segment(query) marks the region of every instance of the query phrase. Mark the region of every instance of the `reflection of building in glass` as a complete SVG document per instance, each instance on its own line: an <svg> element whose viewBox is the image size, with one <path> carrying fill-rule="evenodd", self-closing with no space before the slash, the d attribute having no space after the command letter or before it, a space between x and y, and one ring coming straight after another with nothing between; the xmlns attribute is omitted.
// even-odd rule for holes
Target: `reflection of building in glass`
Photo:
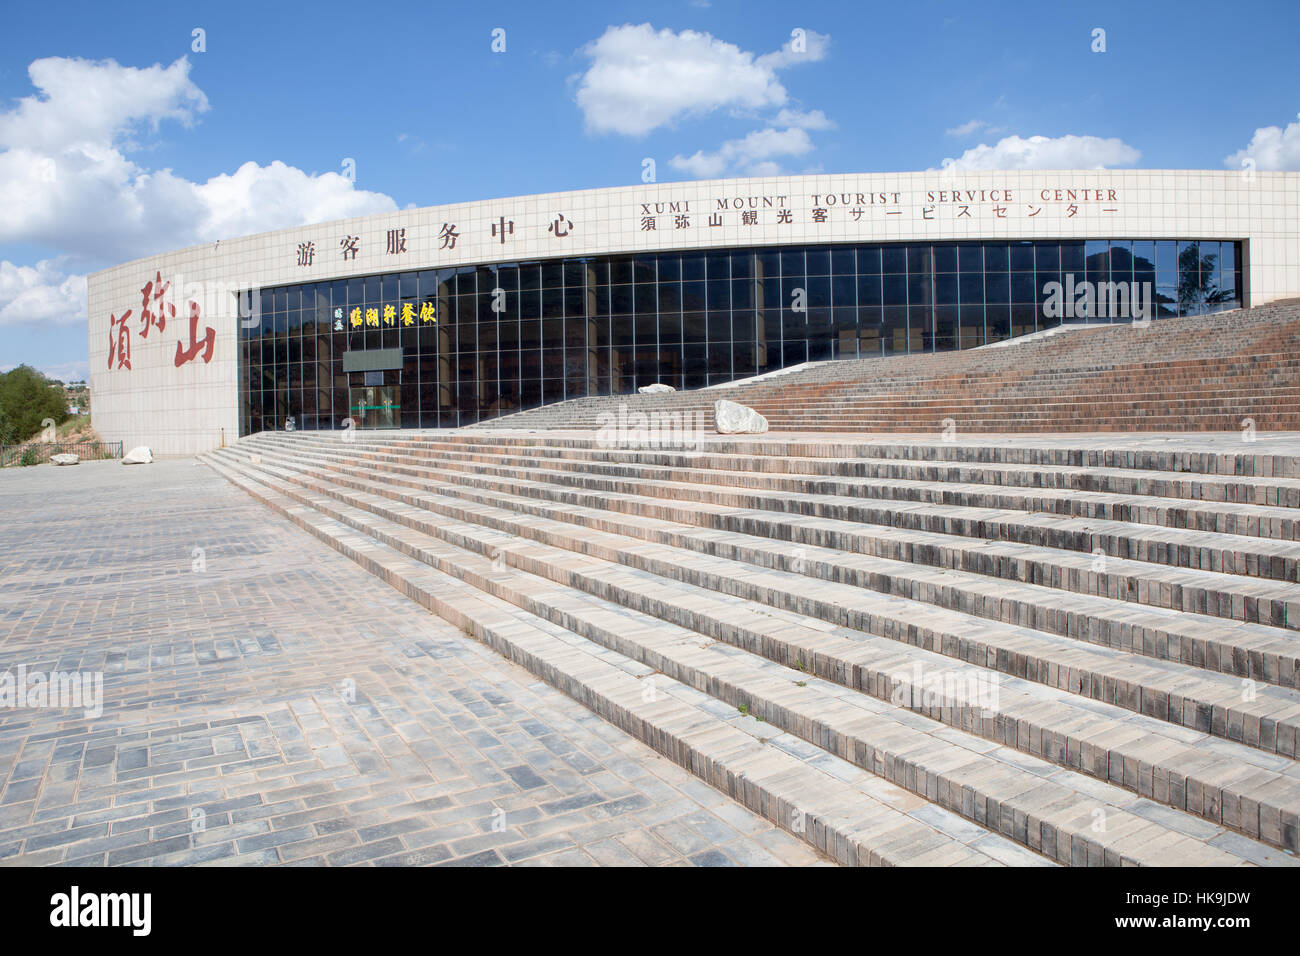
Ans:
<svg viewBox="0 0 1300 956"><path fill-rule="evenodd" d="M577 396L627 393L654 381L691 389L813 360L971 348L1060 324L1047 305L1049 286L1071 277L1079 283L1136 283L1155 290L1154 319L1239 308L1243 299L1241 242L1212 240L1007 241L813 245L589 256L392 273L262 289L259 324L241 330L238 359L240 434L279 427L292 415L298 429L339 428L349 416L361 427L450 427Z"/></svg>

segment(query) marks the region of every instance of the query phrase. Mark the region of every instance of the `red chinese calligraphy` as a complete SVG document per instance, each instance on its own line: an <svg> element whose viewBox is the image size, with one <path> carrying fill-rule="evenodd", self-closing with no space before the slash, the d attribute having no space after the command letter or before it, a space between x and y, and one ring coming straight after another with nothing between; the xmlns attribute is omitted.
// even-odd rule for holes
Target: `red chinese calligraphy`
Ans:
<svg viewBox="0 0 1300 956"><path fill-rule="evenodd" d="M164 331L167 317L175 318L176 312L175 304L163 302L166 293L170 286L170 282L163 284L160 271L154 280L147 282L142 291L141 321L142 325L140 333L142 339L147 337L150 328L156 325L160 333Z"/></svg>
<svg viewBox="0 0 1300 956"><path fill-rule="evenodd" d="M174 365L178 368L194 359L202 349L204 364L209 363L212 357L215 341L215 330L208 326L202 340L198 339L198 325L200 317L200 309L197 302L191 301L189 319L189 336L190 344L187 349L183 349L181 343L177 342Z"/></svg>
<svg viewBox="0 0 1300 956"><path fill-rule="evenodd" d="M130 331L127 325L127 320L131 314L132 310L127 310L120 319L113 314L110 318L108 370L124 369L131 370L130 349Z"/></svg>

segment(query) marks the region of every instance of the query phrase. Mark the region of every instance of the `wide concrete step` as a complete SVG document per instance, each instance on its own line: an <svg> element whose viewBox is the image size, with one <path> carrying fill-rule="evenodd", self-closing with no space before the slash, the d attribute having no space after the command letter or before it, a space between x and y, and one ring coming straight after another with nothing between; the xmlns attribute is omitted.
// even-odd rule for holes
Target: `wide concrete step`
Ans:
<svg viewBox="0 0 1300 956"><path fill-rule="evenodd" d="M1052 862L1024 852L1010 840L937 807L831 753L805 746L804 742L734 708L721 707L706 694L615 651L529 613L453 575L443 573L384 544L373 537L297 502L209 457L208 463L239 487L414 600L544 680L742 804L826 853L838 862L859 865L988 866ZM1212 861L1240 860L1229 854Z"/></svg>
<svg viewBox="0 0 1300 956"><path fill-rule="evenodd" d="M1274 538L1293 542L1300 531L1300 481L1275 478L1272 488L1288 502L1280 505L1245 502L1188 500L1189 495L1160 495L1154 490L1132 493L1080 488L1059 489L1028 486L1026 477L1018 483L934 478L905 478L899 475L860 474L850 477L823 477L793 472L745 471L692 462L670 465L656 463L650 453L544 455L538 451L481 446L469 452L455 442L397 442L409 454L444 462L476 462L498 466L525 466L539 470L630 479L648 478L664 482L749 489L823 497L862 498L1014 512L1042 513L1233 535ZM1015 475L1038 475L1026 469L1016 469ZM1168 490L1181 490L1183 483L1173 481Z"/></svg>
<svg viewBox="0 0 1300 956"><path fill-rule="evenodd" d="M1295 572L1295 560L1267 554L1295 544L1162 528L1127 535L1123 522L1092 522L1051 516L1030 516L1025 521L1002 512L909 505L855 505L842 499L807 501L799 497L660 482L612 479L440 460L390 451L365 455L377 469L397 474L435 477L482 489L546 499L571 505L601 503L609 509L719 530L756 534L801 545L832 547L908 565L926 565L976 577L993 577L1031 586L1290 629L1300 628L1300 588L1288 581L1250 577L1248 571ZM1175 562L1214 566L1216 570L1179 566ZM1055 544L1026 543L1022 538L1042 538ZM1137 553L1137 557L1112 556L1112 552ZM1069 544L1094 546L1060 549Z"/></svg>
<svg viewBox="0 0 1300 956"><path fill-rule="evenodd" d="M1300 456L1273 452L1244 440L1234 451L1196 447L1195 437L1173 441L1158 437L1138 448L1126 439L1107 444L1087 443L1087 436L1068 436L1045 440L1016 439L1008 442L998 435L943 439L935 435L895 434L879 438L837 435L817 437L779 435L714 437L704 442L707 454L748 456L760 460L778 458L877 459L904 462L1053 466L1187 473L1212 476L1300 478ZM522 448L542 446L567 450L600 448L600 440L589 431L526 433L467 428L456 433L456 440L469 446L494 445ZM273 440L284 433L262 433L252 438ZM326 432L315 437L332 438Z"/></svg>
<svg viewBox="0 0 1300 956"><path fill-rule="evenodd" d="M414 448L453 456L496 455L517 461L534 459L571 467L648 466L676 474L708 476L717 472L736 485L749 486L767 475L783 482L807 482L800 490L850 494L860 487L865 497L899 486L900 496L910 501L913 486L920 492L942 483L932 494L974 495L984 489L986 494L1005 496L1018 493L1026 496L1027 510L1055 511L1077 498L1092 517L1092 494L1130 505L1127 520L1195 528L1191 518L1179 525L1176 509L1216 503L1266 506L1270 516L1294 517L1300 507L1300 479L1192 474L1182 472L1037 464L1032 467L958 462L920 462L865 458L764 457L737 454L723 455L702 451L676 451L659 445L656 435L648 432L639 447L558 448L479 445L468 451L464 442L426 439L357 445L369 449ZM1239 520L1231 533L1252 534L1258 522ZM1262 537L1271 527L1267 521L1257 528ZM717 480L706 476L700 480L711 483ZM1028 491L1051 492L1049 497Z"/></svg>
<svg viewBox="0 0 1300 956"><path fill-rule="evenodd" d="M1120 789L1021 755L1015 763L1000 760L990 748L972 749L951 738L968 736L913 714L742 652L722 650L713 640L519 570L501 569L491 560L360 509L334 504L325 496L310 501L315 510L364 533L386 547L410 555L538 616L555 615L564 628L711 695L813 745L822 747L961 816L976 826L990 825L1022 844L1066 863L1181 863L1193 865L1230 865L1248 858L1125 809L1133 797ZM281 495L288 489L256 467L252 476Z"/></svg>
<svg viewBox="0 0 1300 956"><path fill-rule="evenodd" d="M973 616L1025 627L1162 660L1172 660L1286 687L1300 686L1300 646L1290 631L1260 625L1240 624L1227 629L1214 618L1083 595L1069 596L1038 585L1008 583L958 571L918 568L904 561L875 558L817 545L796 546L755 533L751 526L734 531L705 529L668 519L608 496L548 496L541 496L522 486L511 491L485 490L458 472L430 476L425 468L408 475L367 462L337 459L304 443L292 453L303 461L346 472L369 487L392 485L428 490L478 504L508 507L511 511L610 532L793 575L791 590L796 595L814 588L832 595L825 607L826 618L839 624L844 613L837 602L853 608L870 590Z"/></svg>
<svg viewBox="0 0 1300 956"><path fill-rule="evenodd" d="M515 567L781 663L919 712L990 741L1123 786L1157 802L1191 812L1219 825L1280 845L1298 829L1291 822L1300 808L1300 780L1283 774L1293 761L1167 727L1157 720L1078 700L1065 691L1044 688L971 664L963 664L925 650L847 628L829 629L818 620L734 601L693 585L652 575L625 565L530 541L510 532L452 520L430 507L430 495L387 496L356 491L265 462L257 468L278 478L285 494L329 511L319 495L493 560L496 567ZM1257 813L1278 824L1261 828ZM1240 807L1250 806L1250 820L1242 820ZM289 481L307 490L288 489ZM1224 782L1225 768L1234 780Z"/></svg>

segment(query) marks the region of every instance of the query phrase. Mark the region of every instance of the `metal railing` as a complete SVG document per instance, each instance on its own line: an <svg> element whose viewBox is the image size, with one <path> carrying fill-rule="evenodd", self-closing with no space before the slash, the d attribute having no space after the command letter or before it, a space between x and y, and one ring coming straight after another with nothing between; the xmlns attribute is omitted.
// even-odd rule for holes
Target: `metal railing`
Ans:
<svg viewBox="0 0 1300 956"><path fill-rule="evenodd" d="M53 455L66 453L75 454L82 460L119 459L123 456L123 442L95 442L57 441L55 442L31 442L19 444L0 444L0 467L5 467L40 464L48 462Z"/></svg>

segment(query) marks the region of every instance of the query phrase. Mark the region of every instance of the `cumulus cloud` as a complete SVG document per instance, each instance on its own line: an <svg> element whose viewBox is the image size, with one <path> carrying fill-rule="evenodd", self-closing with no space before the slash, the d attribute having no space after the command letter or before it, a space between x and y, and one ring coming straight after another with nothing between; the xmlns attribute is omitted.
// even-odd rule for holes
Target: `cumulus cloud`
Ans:
<svg viewBox="0 0 1300 956"><path fill-rule="evenodd" d="M1224 158L1225 166L1239 170L1249 160L1253 161L1255 170L1300 170L1300 122L1291 122L1284 128L1273 126L1257 128L1247 146Z"/></svg>
<svg viewBox="0 0 1300 956"><path fill-rule="evenodd" d="M53 260L41 260L35 267L16 265L7 261L0 262L0 326L32 322L44 324L72 325L84 322L87 316L87 291L85 275L66 275Z"/></svg>
<svg viewBox="0 0 1300 956"><path fill-rule="evenodd" d="M31 266L0 262L0 323L68 321L70 288L80 289L79 318L85 319L83 271L178 247L305 223L396 210L396 203L386 195L356 189L351 181L337 173L311 174L276 160L264 166L252 162L203 182L192 182L168 169L152 170L129 157L166 122L190 128L209 107L206 95L190 80L190 63L184 57L167 66L129 67L114 62L52 57L34 61L27 72L36 91L0 116L0 242L54 248L59 255Z"/></svg>
<svg viewBox="0 0 1300 956"><path fill-rule="evenodd" d="M703 115L718 109L751 111L784 106L789 97L776 72L782 68L823 58L830 39L813 31L805 31L802 53L793 49L793 38L778 51L760 56L702 32L655 30L650 24L612 26L581 51L593 62L579 80L576 98L589 132L641 136L684 116Z"/></svg>
<svg viewBox="0 0 1300 956"><path fill-rule="evenodd" d="M753 176L774 175L780 173L780 165L774 161L775 157L804 155L813 149L813 143L804 128L793 127L783 130L768 128L754 131L742 138L727 141L715 152L698 151L689 157L678 155L669 160L673 168L682 170L697 178L717 177L730 170Z"/></svg>
<svg viewBox="0 0 1300 956"><path fill-rule="evenodd" d="M984 144L968 149L960 157L943 159L942 168L964 170L997 169L1098 169L1135 164L1141 153L1117 138L1069 135L1058 137L1033 136L1026 138L1013 135L1002 139L992 146Z"/></svg>

